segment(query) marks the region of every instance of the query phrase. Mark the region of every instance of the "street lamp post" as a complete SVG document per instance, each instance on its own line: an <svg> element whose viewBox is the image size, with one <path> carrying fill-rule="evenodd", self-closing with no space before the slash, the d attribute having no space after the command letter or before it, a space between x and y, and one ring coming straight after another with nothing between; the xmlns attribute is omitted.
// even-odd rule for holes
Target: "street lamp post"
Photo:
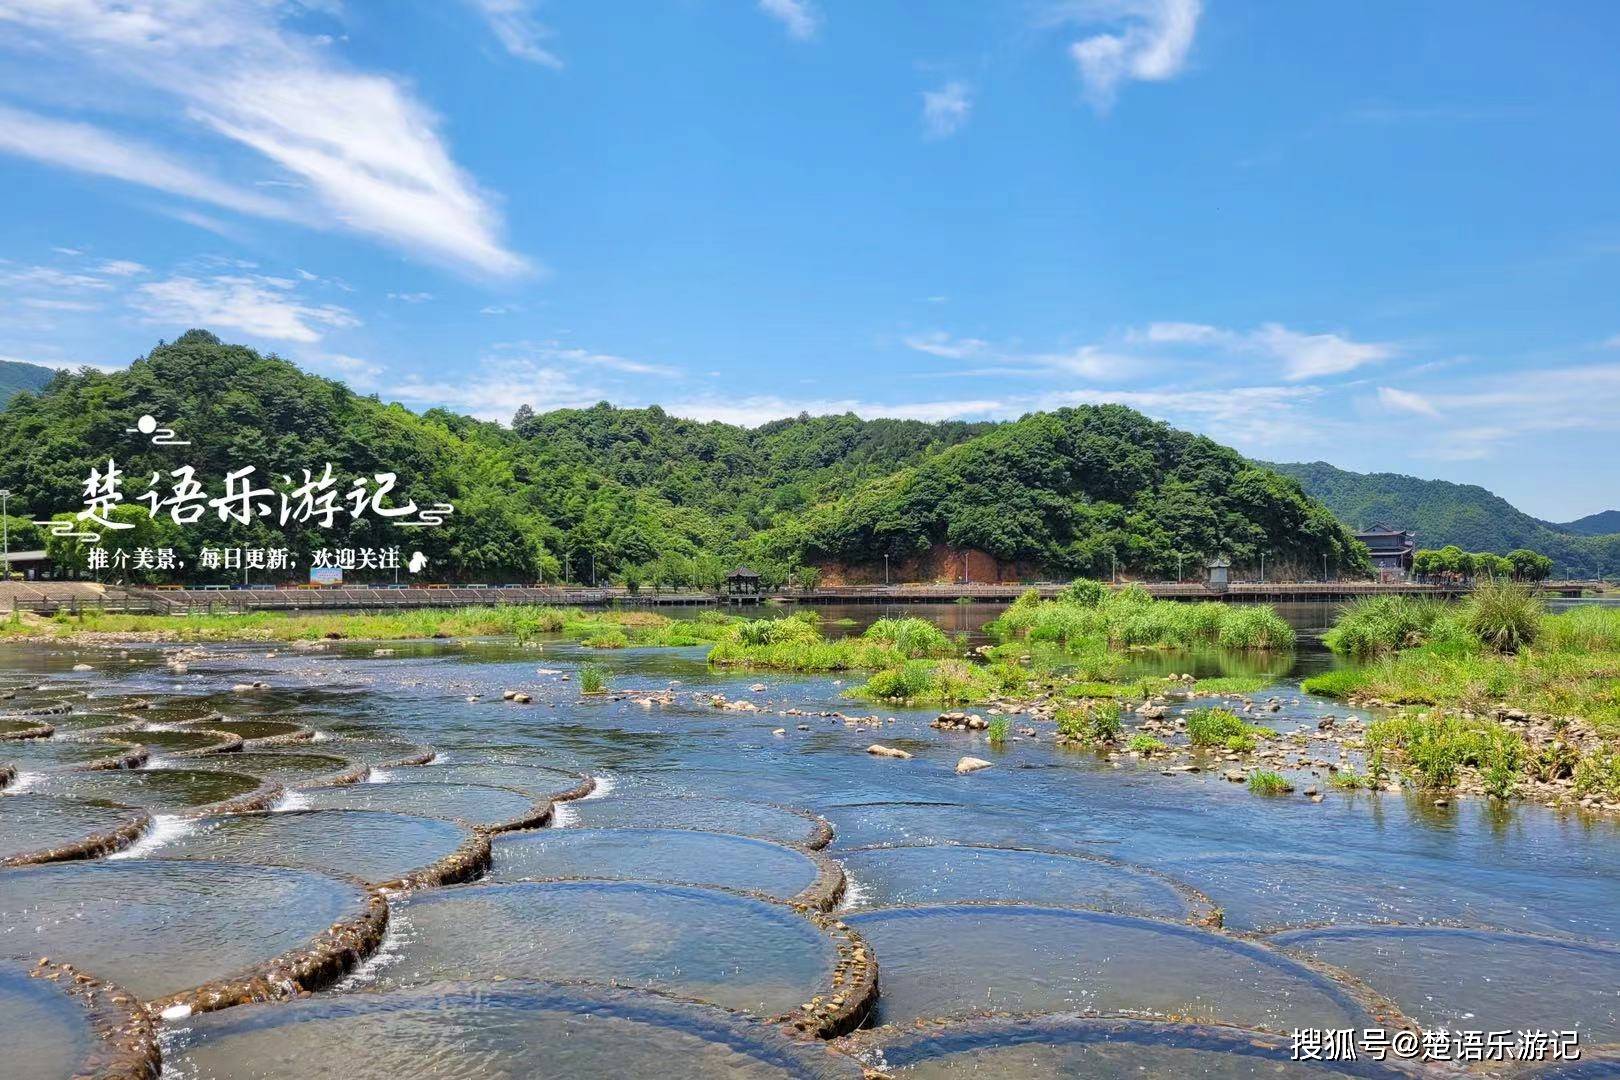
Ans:
<svg viewBox="0 0 1620 1080"><path fill-rule="evenodd" d="M9 580L10 575L9 552L9 525L6 508L6 503L11 494L10 489L0 489L0 567L4 573L4 580Z"/></svg>
<svg viewBox="0 0 1620 1080"><path fill-rule="evenodd" d="M1260 553L1260 581L1262 584L1266 581L1265 574L1265 552L1263 549Z"/></svg>
<svg viewBox="0 0 1620 1080"><path fill-rule="evenodd" d="M889 564L890 558L887 552L884 555L885 579L885 586L890 585L890 571Z"/></svg>
<svg viewBox="0 0 1620 1080"><path fill-rule="evenodd" d="M1328 555L1324 552L1323 559L1323 565L1324 569L1323 574L1323 582L1325 583L1329 580L1328 573Z"/></svg>

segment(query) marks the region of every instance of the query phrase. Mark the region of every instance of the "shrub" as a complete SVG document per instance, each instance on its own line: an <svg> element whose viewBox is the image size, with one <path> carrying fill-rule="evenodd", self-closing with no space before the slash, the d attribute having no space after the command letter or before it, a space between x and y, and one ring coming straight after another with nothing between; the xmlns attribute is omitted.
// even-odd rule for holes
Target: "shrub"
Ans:
<svg viewBox="0 0 1620 1080"><path fill-rule="evenodd" d="M1287 794L1293 791L1293 786L1285 777L1273 771L1265 770L1258 770L1248 776L1247 783L1248 790L1252 793L1267 796Z"/></svg>
<svg viewBox="0 0 1620 1080"><path fill-rule="evenodd" d="M1079 578L1063 589L1058 598L1061 602L1087 607L1096 607L1104 598L1108 590L1101 582L1091 579Z"/></svg>
<svg viewBox="0 0 1620 1080"><path fill-rule="evenodd" d="M1156 738L1143 733L1136 733L1126 742L1126 749L1147 756L1166 750L1167 744Z"/></svg>
<svg viewBox="0 0 1620 1080"><path fill-rule="evenodd" d="M1186 719L1189 741L1196 746L1212 746L1225 745L1228 739L1251 734L1248 725L1232 711L1222 708L1201 708L1188 713Z"/></svg>
<svg viewBox="0 0 1620 1080"><path fill-rule="evenodd" d="M1452 605L1432 598L1399 596L1376 596L1361 599L1349 605L1323 637L1324 642L1333 652L1356 657L1367 658L1421 645L1435 639L1445 639L1456 635L1455 611Z"/></svg>
<svg viewBox="0 0 1620 1080"><path fill-rule="evenodd" d="M1004 716L1000 716L991 720L986 731L988 740L992 745L1000 745L1004 743L1008 736L1010 725L1008 718Z"/></svg>
<svg viewBox="0 0 1620 1080"><path fill-rule="evenodd" d="M1521 735L1493 722L1418 714L1376 720L1368 729L1368 745L1382 754L1386 751L1398 754L1413 770L1412 780L1423 788L1440 789L1454 787L1463 766L1480 770L1488 790L1511 793L1528 755Z"/></svg>
<svg viewBox="0 0 1620 1080"><path fill-rule="evenodd" d="M1087 745L1097 745L1115 742L1122 731L1121 710L1118 704L1112 701L1095 701L1084 706L1061 708L1055 715L1058 734L1067 739Z"/></svg>
<svg viewBox="0 0 1620 1080"><path fill-rule="evenodd" d="M579 671L579 680L582 691L587 694L595 694L603 692L607 686L608 679L606 670L597 664L584 664Z"/></svg>
<svg viewBox="0 0 1620 1080"><path fill-rule="evenodd" d="M1493 580L1478 585L1465 606L1465 622L1468 628L1482 643L1500 653L1514 653L1534 642L1540 630L1543 613L1542 605L1528 586L1508 581Z"/></svg>
<svg viewBox="0 0 1620 1080"><path fill-rule="evenodd" d="M604 628L583 639L582 644L590 648L612 649L629 647L630 641L622 630Z"/></svg>
<svg viewBox="0 0 1620 1080"><path fill-rule="evenodd" d="M1574 789L1577 795L1610 794L1620 793L1620 754L1609 749L1588 754L1581 759L1574 769Z"/></svg>
<svg viewBox="0 0 1620 1080"><path fill-rule="evenodd" d="M888 644L903 657L910 659L948 655L952 650L952 644L948 636L935 624L919 618L908 617L904 618L882 618L873 623L862 636L867 639Z"/></svg>

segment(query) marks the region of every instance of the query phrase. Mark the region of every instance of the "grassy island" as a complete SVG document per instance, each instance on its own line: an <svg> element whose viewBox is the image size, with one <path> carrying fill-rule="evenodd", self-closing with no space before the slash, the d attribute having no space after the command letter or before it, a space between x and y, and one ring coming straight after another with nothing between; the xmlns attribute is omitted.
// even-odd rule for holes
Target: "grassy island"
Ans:
<svg viewBox="0 0 1620 1080"><path fill-rule="evenodd" d="M1483 585L1465 602L1386 597L1365 600L1347 609L1324 639L1332 650L1361 663L1305 680L1305 690L1360 703L1426 707L1373 723L1367 734L1371 765L1394 766L1425 787L1473 786L1503 797L1537 784L1570 789L1580 798L1620 798L1620 610L1589 605L1549 615L1528 588L1507 582Z"/></svg>

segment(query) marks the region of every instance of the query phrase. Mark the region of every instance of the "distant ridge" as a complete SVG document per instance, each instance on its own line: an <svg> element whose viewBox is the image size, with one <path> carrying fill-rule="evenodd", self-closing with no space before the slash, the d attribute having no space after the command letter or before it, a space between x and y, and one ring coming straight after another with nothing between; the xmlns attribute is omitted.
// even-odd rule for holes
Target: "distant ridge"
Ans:
<svg viewBox="0 0 1620 1080"><path fill-rule="evenodd" d="M18 391L39 391L58 373L53 369L24 362L0 360L0 405L9 399Z"/></svg>
<svg viewBox="0 0 1620 1080"><path fill-rule="evenodd" d="M1612 510L1564 526L1550 523L1525 513L1483 487L1388 473L1355 473L1319 461L1308 463L1272 463L1269 467L1300 482L1307 494L1322 501L1345 523L1358 530L1381 524L1416 531L1419 547L1438 548L1452 543L1470 551L1491 551L1502 553L1521 547L1535 549L1553 559L1557 576L1580 577L1620 575L1620 534L1620 515Z"/></svg>
<svg viewBox="0 0 1620 1080"><path fill-rule="evenodd" d="M1556 527L1563 531L1588 536L1600 536L1620 534L1620 510L1611 509L1592 514Z"/></svg>

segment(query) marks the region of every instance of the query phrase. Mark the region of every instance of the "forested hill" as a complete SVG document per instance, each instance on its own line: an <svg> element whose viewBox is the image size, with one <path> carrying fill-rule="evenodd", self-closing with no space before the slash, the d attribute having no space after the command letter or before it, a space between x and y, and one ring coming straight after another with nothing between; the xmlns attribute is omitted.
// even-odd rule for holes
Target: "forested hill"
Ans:
<svg viewBox="0 0 1620 1080"><path fill-rule="evenodd" d="M214 496L230 469L254 464L262 481L332 463L345 492L353 476L393 470L401 479L394 500L454 501L457 511L445 527L414 532L412 545L471 581L555 580L566 556L576 581L587 576L593 559L599 579L679 584L712 582L735 561L747 561L771 579L802 565L872 566L950 547L983 551L1022 572L1066 576L1083 573L1164 574L1216 551L1246 563L1265 550L1274 566L1364 566L1365 553L1326 509L1288 480L1207 439L1181 432L1119 406L1081 407L995 425L800 416L751 429L676 419L659 410L598 407L537 415L518 409L512 429L437 410L418 415L195 330L121 371L59 374L42 394L19 396L0 412L0 483L17 493L13 506L30 517L77 509L89 470L115 457L128 485L127 508L142 521L138 542L177 547L184 557L203 546L387 546L399 535L370 517L290 537L261 520L242 527L209 515L182 530L161 517L152 525L139 498L149 476L190 464ZM123 432L143 412L175 427L190 447L156 447Z"/></svg>
<svg viewBox="0 0 1620 1080"><path fill-rule="evenodd" d="M15 361L0 360L0 405L20 391L37 391L43 388L56 374L55 370L37 365Z"/></svg>
<svg viewBox="0 0 1620 1080"><path fill-rule="evenodd" d="M1340 519L1357 529L1382 524L1416 531L1420 547L1439 548L1452 543L1468 551L1506 552L1521 547L1538 551L1554 559L1555 575L1580 577L1620 574L1620 536L1581 536L1526 514L1484 488L1390 473L1363 474L1342 470L1323 462L1269 465L1272 469L1297 479L1307 493L1325 503Z"/></svg>
<svg viewBox="0 0 1620 1080"><path fill-rule="evenodd" d="M1560 530L1581 535L1595 536L1620 534L1620 510L1611 509L1597 513L1557 526Z"/></svg>

